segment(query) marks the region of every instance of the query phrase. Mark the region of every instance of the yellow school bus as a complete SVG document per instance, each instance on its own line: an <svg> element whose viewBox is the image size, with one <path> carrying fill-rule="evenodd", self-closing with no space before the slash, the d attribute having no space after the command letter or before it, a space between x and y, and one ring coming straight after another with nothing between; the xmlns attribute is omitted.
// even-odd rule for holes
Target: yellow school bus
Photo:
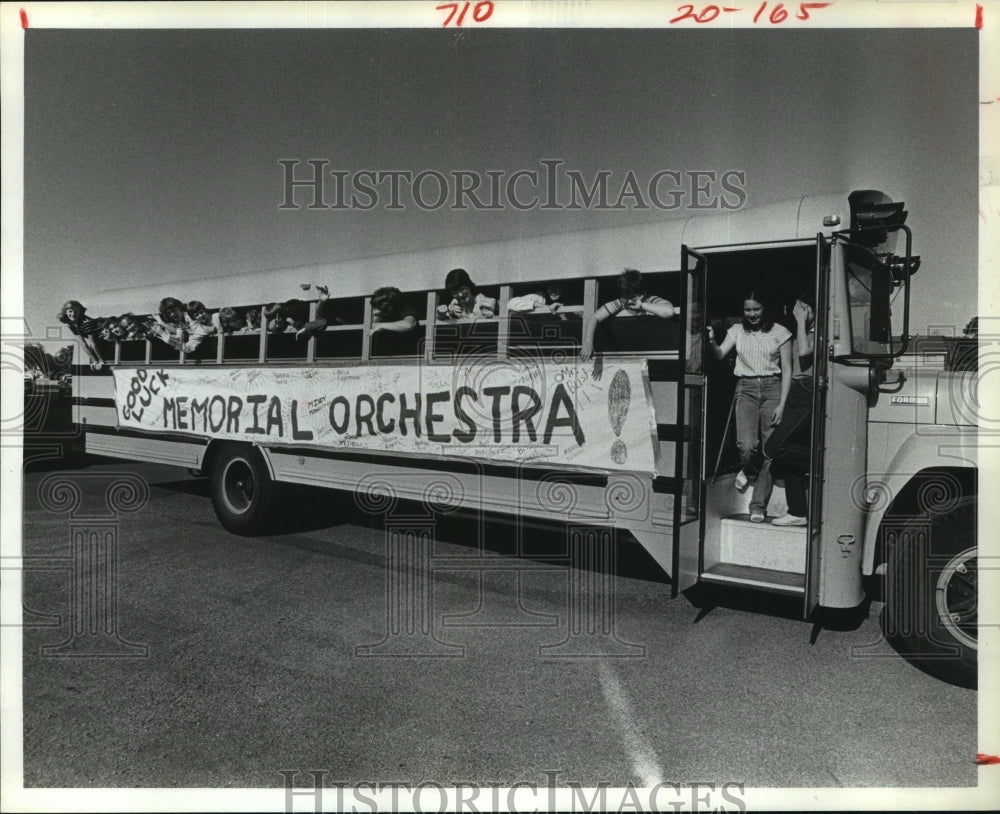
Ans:
<svg viewBox="0 0 1000 814"><path fill-rule="evenodd" d="M951 365L952 353L924 353L907 341L912 277L918 266L903 204L875 190L808 196L741 211L343 261L98 294L85 303L92 315L153 314L162 296L204 302L213 312L228 305L259 314L265 329L234 334L218 329L190 352L150 339L103 343L103 368L77 367L74 408L90 454L180 466L207 474L218 519L232 533L258 534L281 522L274 485L287 483L420 500L425 503L564 527L569 540L596 540L608 550L631 536L668 576L674 595L698 584L716 592L768 592L797 597L805 619L858 610L884 574L884 630L902 654L947 680L972 686L976 681L977 429L975 364ZM733 488L739 467L730 419L734 385L731 365L708 360L706 330L741 313L743 293L751 287L768 291L780 318L805 290L816 298L807 526L783 527L748 521L748 495ZM579 349L601 304L618 296L618 276L625 268L642 270L645 288L677 306L674 318L607 318L598 326L593 359L580 361ZM267 329L270 303L299 299L317 316L316 284L329 285L327 326L307 336ZM450 268L465 268L484 296L496 301L494 316L448 318L442 280ZM416 317L414 329L387 338L373 320L371 294L383 285L399 287ZM559 304L525 312L508 307L556 287ZM772 516L782 513L783 490L777 482L767 511Z"/></svg>

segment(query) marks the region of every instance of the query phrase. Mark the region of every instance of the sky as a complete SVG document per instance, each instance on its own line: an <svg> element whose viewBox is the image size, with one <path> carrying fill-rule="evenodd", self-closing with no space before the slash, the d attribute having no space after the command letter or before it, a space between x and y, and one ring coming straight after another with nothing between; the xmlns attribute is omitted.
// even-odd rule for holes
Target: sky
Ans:
<svg viewBox="0 0 1000 814"><path fill-rule="evenodd" d="M372 211L283 209L283 160L326 159L329 169L421 172L541 170L541 159L557 159L588 177L601 170L646 180L659 170L745 172L746 207L803 195L876 188L906 202L922 267L912 286L911 333L961 328L976 311L978 200L978 40L975 28L872 30L449 30L26 30L25 35L24 313L32 333L43 336L61 302L111 288L166 282L689 215L691 211L519 211L509 206L499 211L375 207Z"/></svg>

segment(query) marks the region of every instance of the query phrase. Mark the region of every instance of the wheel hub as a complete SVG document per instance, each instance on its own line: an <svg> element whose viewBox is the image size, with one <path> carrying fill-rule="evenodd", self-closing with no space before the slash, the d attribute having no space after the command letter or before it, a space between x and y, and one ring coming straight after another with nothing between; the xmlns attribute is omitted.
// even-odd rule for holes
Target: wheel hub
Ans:
<svg viewBox="0 0 1000 814"><path fill-rule="evenodd" d="M938 615L945 627L954 637L965 645L973 648L977 648L977 598L978 578L977 549L973 546L957 554L944 566L938 578L935 589L935 602Z"/></svg>
<svg viewBox="0 0 1000 814"><path fill-rule="evenodd" d="M228 464L224 473L222 494L228 509L235 514L242 514L248 511L252 506L254 497L254 484L253 475L247 462L240 459L235 459Z"/></svg>

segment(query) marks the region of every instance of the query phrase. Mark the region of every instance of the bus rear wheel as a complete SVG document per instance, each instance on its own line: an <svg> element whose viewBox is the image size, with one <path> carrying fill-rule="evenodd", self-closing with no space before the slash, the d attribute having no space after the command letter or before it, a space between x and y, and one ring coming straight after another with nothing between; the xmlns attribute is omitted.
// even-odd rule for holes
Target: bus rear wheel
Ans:
<svg viewBox="0 0 1000 814"><path fill-rule="evenodd" d="M251 446L243 444L225 444L217 451L211 470L211 492L213 507L222 526L232 533L249 536L266 532L270 525L274 503L274 484L260 453Z"/></svg>
<svg viewBox="0 0 1000 814"><path fill-rule="evenodd" d="M886 621L886 636L902 655L926 672L956 685L972 688L977 686L977 618L978 580L975 497L961 498L952 510L932 517L929 524L911 524L906 535L892 546L889 552Z"/></svg>

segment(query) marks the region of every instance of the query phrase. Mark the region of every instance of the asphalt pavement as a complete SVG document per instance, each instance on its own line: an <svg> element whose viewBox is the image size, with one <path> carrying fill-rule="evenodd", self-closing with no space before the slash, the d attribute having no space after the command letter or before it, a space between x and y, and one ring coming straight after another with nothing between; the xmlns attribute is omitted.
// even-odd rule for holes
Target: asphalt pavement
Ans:
<svg viewBox="0 0 1000 814"><path fill-rule="evenodd" d="M594 560L604 544L573 553L562 530L523 529L401 504L388 515L361 512L351 498L313 490L286 495L284 531L267 537L246 539L222 531L212 511L207 482L174 468L103 461L70 470L42 469L26 474L24 493L24 780L31 787L281 787L286 773L322 770L342 782L545 784L555 771L558 784L743 783L751 787L964 786L976 784L977 694L931 678L898 657L881 638L877 607L852 630L816 630L798 617L796 603L777 598L729 596L710 609L699 596L670 599L669 585L652 561L635 546L620 544L613 577Z"/></svg>

